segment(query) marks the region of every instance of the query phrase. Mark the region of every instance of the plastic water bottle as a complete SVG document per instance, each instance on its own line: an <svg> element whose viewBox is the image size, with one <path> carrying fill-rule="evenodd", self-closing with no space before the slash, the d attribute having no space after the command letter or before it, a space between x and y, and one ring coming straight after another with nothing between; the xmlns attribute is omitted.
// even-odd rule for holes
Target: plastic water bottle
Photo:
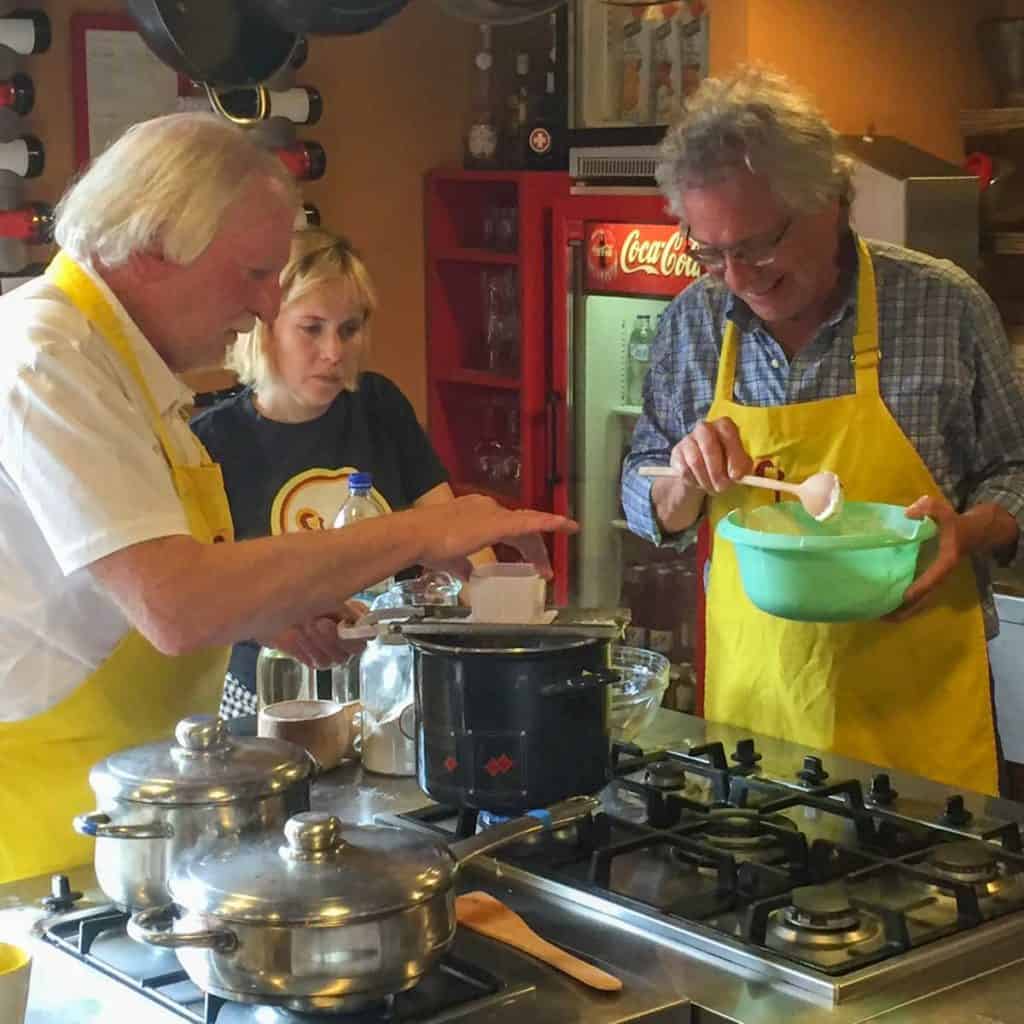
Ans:
<svg viewBox="0 0 1024 1024"><path fill-rule="evenodd" d="M355 472L349 476L349 496L339 512L334 524L335 527L344 527L358 521L376 517L384 514L371 496L372 482L371 473ZM355 599L370 605L376 597L388 591L394 582L393 577L388 577L353 595Z"/></svg>
<svg viewBox="0 0 1024 1024"><path fill-rule="evenodd" d="M628 350L627 389L627 404L637 406L642 404L643 385L650 363L653 334L649 315L638 315L629 339Z"/></svg>

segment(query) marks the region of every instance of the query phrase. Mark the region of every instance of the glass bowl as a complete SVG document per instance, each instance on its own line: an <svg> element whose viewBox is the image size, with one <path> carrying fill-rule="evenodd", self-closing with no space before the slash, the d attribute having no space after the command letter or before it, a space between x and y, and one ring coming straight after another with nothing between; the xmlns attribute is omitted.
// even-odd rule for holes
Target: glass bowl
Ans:
<svg viewBox="0 0 1024 1024"><path fill-rule="evenodd" d="M670 664L667 658L656 652L635 647L613 646L611 650L611 668L621 676L620 681L611 685L611 702L610 723L612 739L623 742L630 742L651 723L669 685Z"/></svg>

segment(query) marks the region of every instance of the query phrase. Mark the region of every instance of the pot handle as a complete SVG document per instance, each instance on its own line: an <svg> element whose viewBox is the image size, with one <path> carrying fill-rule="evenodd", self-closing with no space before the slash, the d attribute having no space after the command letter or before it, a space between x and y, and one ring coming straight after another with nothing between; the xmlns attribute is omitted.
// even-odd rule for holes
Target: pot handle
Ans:
<svg viewBox="0 0 1024 1024"><path fill-rule="evenodd" d="M74 830L81 835L97 838L132 839L165 839L172 838L174 834L173 828L165 822L153 822L135 825L113 825L108 815L98 811L76 816L73 820Z"/></svg>
<svg viewBox="0 0 1024 1024"><path fill-rule="evenodd" d="M460 867L470 859L483 855L537 832L557 829L594 813L600 808L600 801L593 797L585 796L575 796L543 810L539 810L488 829L474 836L448 844L449 848Z"/></svg>
<svg viewBox="0 0 1024 1024"><path fill-rule="evenodd" d="M601 669L594 671L584 670L580 675L546 685L540 688L540 695L544 697L562 696L568 694L576 693L582 690L616 683L621 680L621 675L617 672L610 669Z"/></svg>
<svg viewBox="0 0 1024 1024"><path fill-rule="evenodd" d="M209 929L186 932L176 932L172 930L173 919L176 915L176 904L170 903L137 912L127 922L127 932L132 939L157 947L173 949L188 947L214 950L221 953L228 953L238 947L237 935L229 929Z"/></svg>

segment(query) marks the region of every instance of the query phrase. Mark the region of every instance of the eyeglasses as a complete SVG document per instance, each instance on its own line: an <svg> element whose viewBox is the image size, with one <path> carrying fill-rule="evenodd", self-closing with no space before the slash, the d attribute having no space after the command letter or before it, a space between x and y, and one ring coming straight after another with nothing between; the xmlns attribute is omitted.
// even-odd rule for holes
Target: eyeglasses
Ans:
<svg viewBox="0 0 1024 1024"><path fill-rule="evenodd" d="M770 237L752 238L733 246L719 247L702 246L693 241L688 227L686 234L686 249L691 257L699 263L707 270L716 272L724 270L727 257L748 267L759 268L772 264L776 257L776 251L792 225L794 217L789 217L779 232Z"/></svg>

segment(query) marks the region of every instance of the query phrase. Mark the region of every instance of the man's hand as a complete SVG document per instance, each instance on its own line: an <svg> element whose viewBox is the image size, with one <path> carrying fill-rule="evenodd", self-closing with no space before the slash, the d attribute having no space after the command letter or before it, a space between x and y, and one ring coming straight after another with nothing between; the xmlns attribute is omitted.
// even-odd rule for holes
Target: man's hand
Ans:
<svg viewBox="0 0 1024 1024"><path fill-rule="evenodd" d="M352 625L368 610L363 602L351 600L346 602L338 616L323 616L304 624L293 626L270 641L268 645L285 652L314 668L324 668L344 662L351 655L361 653L367 643L363 640L344 640L338 637L338 624Z"/></svg>
<svg viewBox="0 0 1024 1024"><path fill-rule="evenodd" d="M655 480L651 490L651 498L656 518L665 533L674 534L690 527L700 516L706 495L726 491L742 476L752 471L754 462L743 447L736 424L728 416L720 419L700 422L693 431L677 443L670 454L670 466L678 472L678 477L662 477Z"/></svg>
<svg viewBox="0 0 1024 1024"><path fill-rule="evenodd" d="M480 495L466 495L442 506L428 506L434 518L422 560L429 568L449 571L462 578L467 578L473 568L467 556L481 549L499 543L510 546L519 551L525 561L531 562L545 579L550 579L552 574L548 553L541 534L554 532L573 533L579 529L575 522L563 516L527 509L508 510L491 498Z"/></svg>
<svg viewBox="0 0 1024 1024"><path fill-rule="evenodd" d="M739 478L750 473L754 462L744 448L735 422L726 416L716 420L702 421L674 447L670 455L670 465L680 472L680 482L690 487L696 487L708 494L722 493L732 487Z"/></svg>
<svg viewBox="0 0 1024 1024"><path fill-rule="evenodd" d="M907 589L901 606L885 617L884 621L901 622L918 612L927 605L929 596L950 573L967 551L965 533L962 523L963 518L945 499L937 497L922 497L906 508L905 513L908 518L920 520L926 517L932 518L938 526L938 550L935 559Z"/></svg>

